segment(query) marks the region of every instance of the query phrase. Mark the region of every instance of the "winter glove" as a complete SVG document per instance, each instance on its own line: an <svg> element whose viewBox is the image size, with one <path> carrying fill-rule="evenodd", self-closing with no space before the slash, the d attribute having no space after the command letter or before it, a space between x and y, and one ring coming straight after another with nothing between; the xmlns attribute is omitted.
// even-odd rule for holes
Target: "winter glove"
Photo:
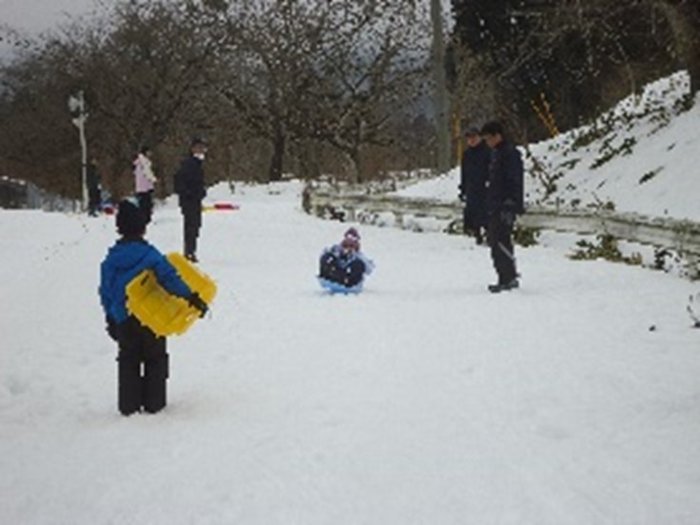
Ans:
<svg viewBox="0 0 700 525"><path fill-rule="evenodd" d="M199 310L200 314L200 318L205 316L208 310L208 305L203 301L199 295L195 291L187 300L189 305Z"/></svg>
<svg viewBox="0 0 700 525"><path fill-rule="evenodd" d="M116 342L118 341L118 337L117 326L115 322L108 317L106 315L105 319L106 323L106 331L110 338Z"/></svg>
<svg viewBox="0 0 700 525"><path fill-rule="evenodd" d="M515 209L515 205L511 200L506 200L503 204L503 206L500 212L500 219L502 223L511 227L514 225L516 216Z"/></svg>
<svg viewBox="0 0 700 525"><path fill-rule="evenodd" d="M509 210L502 210L500 213L500 219L503 224L509 226L507 227L511 227L514 225L515 221L515 214L513 211Z"/></svg>

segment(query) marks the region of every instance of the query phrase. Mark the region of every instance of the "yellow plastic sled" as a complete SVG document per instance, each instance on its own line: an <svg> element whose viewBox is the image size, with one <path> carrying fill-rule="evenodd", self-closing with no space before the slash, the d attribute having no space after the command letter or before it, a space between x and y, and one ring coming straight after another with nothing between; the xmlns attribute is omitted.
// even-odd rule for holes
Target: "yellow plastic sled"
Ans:
<svg viewBox="0 0 700 525"><path fill-rule="evenodd" d="M185 300L169 293L159 284L152 270L144 270L129 283L126 288L127 301L126 305L128 310L143 324L160 336L166 336L185 333L200 316L200 312ZM166 256L168 260L176 269L181 279L209 305L216 294L217 288L213 280L188 261L185 257L178 253L171 253Z"/></svg>

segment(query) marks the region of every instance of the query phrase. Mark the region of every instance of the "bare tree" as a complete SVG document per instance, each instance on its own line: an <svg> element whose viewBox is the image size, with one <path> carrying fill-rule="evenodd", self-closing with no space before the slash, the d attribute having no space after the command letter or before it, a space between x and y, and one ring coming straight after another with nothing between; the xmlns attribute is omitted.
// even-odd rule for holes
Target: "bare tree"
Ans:
<svg viewBox="0 0 700 525"><path fill-rule="evenodd" d="M360 180L366 176L363 166L363 149L371 146L386 147L393 145L396 137L391 132L392 119L404 117L405 109L415 105L417 99L427 94L428 78L428 18L420 9L409 4L398 4L370 2L363 6L340 2L334 15L331 35L335 35L322 49L319 68L325 73L312 93L320 118L311 120L311 136L328 144L343 154L348 161L352 180Z"/></svg>
<svg viewBox="0 0 700 525"><path fill-rule="evenodd" d="M507 0L496 3L478 0L453 0L458 20L456 38L460 55L456 70L476 72L477 82L496 90L497 114L519 124L524 131L537 130L534 138L542 138L550 129L541 123L532 103L539 99L547 100L562 129L574 126L596 114L622 96L638 90L642 83L669 73L679 66L688 68L695 93L699 53L700 3L683 0Z"/></svg>
<svg viewBox="0 0 700 525"><path fill-rule="evenodd" d="M243 2L231 11L230 31L236 37L229 57L231 78L224 86L223 93L251 129L270 143L272 152L268 174L269 180L278 180L282 173L287 146L293 142L296 154L307 160L312 155L304 149L317 149L319 142L338 150L347 161L352 178L359 179L362 175L362 148L369 145L387 145L391 143L386 124L397 111L397 106L406 105L419 91L416 80L423 72L416 36L421 29L420 18L412 6L401 4L398 8L390 2L367 1L354 3L322 0L299 2L289 0Z"/></svg>
<svg viewBox="0 0 700 525"><path fill-rule="evenodd" d="M194 132L203 132L213 139L208 173L217 178L259 172L257 160L267 156L267 180L278 180L287 166L303 166L308 173L319 174L342 161L355 181L386 168L407 146L400 127L420 114L421 94L426 92L427 20L417 4L372 0L351 3L340 0L246 0L166 1L120 0L94 18L69 27L63 34L38 41L36 49L5 70L7 88L0 95L0 110L10 126L0 132L10 140L0 146L0 155L14 157L38 175L48 165L64 180L72 180L78 149L65 101L77 88L85 91L90 116L87 128L90 154L98 153L115 178L130 167L129 160L138 146L149 143L162 165L174 165L173 156ZM372 165L363 162L368 155L373 157Z"/></svg>

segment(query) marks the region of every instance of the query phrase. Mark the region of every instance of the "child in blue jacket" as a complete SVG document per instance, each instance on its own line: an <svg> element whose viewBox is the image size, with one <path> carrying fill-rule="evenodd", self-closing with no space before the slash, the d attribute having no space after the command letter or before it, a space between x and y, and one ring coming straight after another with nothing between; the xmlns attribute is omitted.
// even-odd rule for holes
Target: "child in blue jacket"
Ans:
<svg viewBox="0 0 700 525"><path fill-rule="evenodd" d="M99 294L106 318L108 335L119 344L118 365L118 408L123 415L129 415L142 409L149 413L157 412L166 406L166 381L168 377L168 355L166 351L166 338L158 336L128 312L126 306L126 286L145 269L153 270L159 283L169 292L187 300L204 315L208 309L206 303L184 283L168 260L153 246L143 239L147 221L146 215L140 208L136 199L127 199L119 203L115 224L121 237L109 250L101 266L101 275Z"/></svg>
<svg viewBox="0 0 700 525"><path fill-rule="evenodd" d="M365 276L370 274L374 268L374 263L360 251L360 236L355 228L350 228L345 233L341 242L324 250L319 260L319 277L323 286L325 281L339 285L348 290L359 290Z"/></svg>

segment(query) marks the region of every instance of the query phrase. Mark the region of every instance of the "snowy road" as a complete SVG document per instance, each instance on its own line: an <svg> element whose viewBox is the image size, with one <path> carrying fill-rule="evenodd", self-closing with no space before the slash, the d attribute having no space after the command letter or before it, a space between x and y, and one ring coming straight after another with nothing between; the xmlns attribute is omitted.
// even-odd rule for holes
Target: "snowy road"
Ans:
<svg viewBox="0 0 700 525"><path fill-rule="evenodd" d="M1 290L4 306L0 322L0 519L3 523L296 524L698 524L700 509L700 332L691 329L683 307L697 285L657 272L620 265L569 261L560 249L532 248L518 252L524 287L516 292L492 296L484 288L494 278L487 251L466 238L362 227L363 249L378 265L362 296L327 296L320 291L313 277L320 248L339 240L346 226L315 219L298 212L297 187L283 186L272 194L265 188L248 188L232 197L243 206L239 212L206 214L200 253L202 268L218 280L220 290L210 316L181 338L170 338L171 366L168 409L157 416L120 417L116 411L115 347L105 336L96 292L99 263L114 238L111 220L28 212L0 212ZM148 238L165 252L180 249L181 223L175 208L159 208Z"/></svg>

